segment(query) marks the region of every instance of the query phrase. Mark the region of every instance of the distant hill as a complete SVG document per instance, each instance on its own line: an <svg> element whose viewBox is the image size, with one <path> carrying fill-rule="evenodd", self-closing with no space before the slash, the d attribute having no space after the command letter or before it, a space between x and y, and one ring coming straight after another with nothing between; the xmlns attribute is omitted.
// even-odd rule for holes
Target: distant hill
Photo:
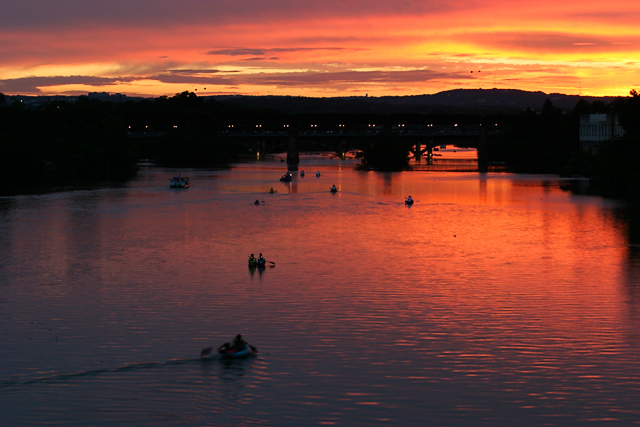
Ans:
<svg viewBox="0 0 640 427"><path fill-rule="evenodd" d="M258 113L270 112L292 114L419 114L445 113L450 114L516 114L528 108L539 112L547 98L552 102L553 106L566 112L572 110L580 98L592 103L597 100L608 104L617 97L592 97L554 93L534 92L512 89L456 89L429 95L366 97L343 97L321 98L286 96L246 96L240 95L198 96L203 98L219 100L223 104L230 104L238 109L250 109ZM79 96L40 96L4 95L7 104L17 100L29 107L36 107L52 101L65 101L75 103ZM153 98L128 97L122 94L88 93L89 99L120 103L127 101L136 102ZM4 104L0 96L0 105Z"/></svg>
<svg viewBox="0 0 640 427"><path fill-rule="evenodd" d="M592 97L554 93L550 94L511 89L457 89L429 95L401 96L313 98L286 96L217 96L213 98L239 106L294 114L319 113L337 113L341 114L358 113L393 114L419 114L442 113L489 114L501 113L506 114L517 113L528 108L538 112L548 98L555 107L567 111L571 111L581 98L591 103L596 100L611 103L617 97Z"/></svg>

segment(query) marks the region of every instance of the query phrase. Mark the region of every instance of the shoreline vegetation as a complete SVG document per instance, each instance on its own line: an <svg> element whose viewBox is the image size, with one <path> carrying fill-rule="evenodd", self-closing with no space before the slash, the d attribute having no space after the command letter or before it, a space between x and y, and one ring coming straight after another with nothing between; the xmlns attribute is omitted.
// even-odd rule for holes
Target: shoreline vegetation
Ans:
<svg viewBox="0 0 640 427"><path fill-rule="evenodd" d="M153 158L161 165L180 167L210 167L227 165L240 157L244 148L230 142L220 129L215 117L232 115L257 117L273 115L292 115L260 104L256 107L210 98L198 97L195 93L183 92L174 96L117 103L81 96L74 102L54 100L35 107L29 107L9 96L0 94L0 174L8 191L47 184L62 185L79 182L104 181L114 182L125 181L135 175L139 158ZM633 89L628 97L615 98L610 102L580 99L570 111L556 108L548 98L537 112L527 107L517 114L510 114L501 132L488 138L483 154L488 162L500 162L507 165L507 171L517 173L550 173L565 176L581 176L589 179L591 193L619 198L638 198L640 193L640 95ZM411 147L396 135L383 131L378 135L360 138L363 166L387 171L402 170L408 167L407 155ZM616 113L625 135L601 143L599 154L579 150L579 126L580 114ZM133 138L136 133L161 134L153 144L145 143L144 138Z"/></svg>

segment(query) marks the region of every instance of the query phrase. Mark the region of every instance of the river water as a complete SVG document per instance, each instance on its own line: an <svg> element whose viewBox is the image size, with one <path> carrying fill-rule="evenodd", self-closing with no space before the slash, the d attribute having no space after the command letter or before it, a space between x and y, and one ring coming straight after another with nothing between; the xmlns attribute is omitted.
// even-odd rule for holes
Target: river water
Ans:
<svg viewBox="0 0 640 427"><path fill-rule="evenodd" d="M359 172L352 161L304 158L301 165L307 175L285 184L277 180L286 170L283 163L244 163L222 170L175 170L143 165L138 176L125 185L69 189L37 195L0 197L0 425L85 425L400 426L629 425L640 421L640 244L626 204L564 190L569 181L553 176L416 171L395 173ZM239 332L260 351L256 357L237 361L199 360L201 349L231 340ZM247 267L248 254L261 252L276 265L257 272ZM177 173L191 177L190 189L169 189L169 178ZM417 202L409 208L403 202L408 194ZM340 189L335 195L328 191L333 183Z"/></svg>

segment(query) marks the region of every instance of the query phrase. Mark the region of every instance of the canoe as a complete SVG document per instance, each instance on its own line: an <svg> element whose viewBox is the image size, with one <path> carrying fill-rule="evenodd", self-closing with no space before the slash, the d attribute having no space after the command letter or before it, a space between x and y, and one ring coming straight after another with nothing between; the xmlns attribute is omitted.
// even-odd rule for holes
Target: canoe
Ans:
<svg viewBox="0 0 640 427"><path fill-rule="evenodd" d="M189 188L190 184L189 182L189 178L183 177L174 177L170 179L170 188Z"/></svg>
<svg viewBox="0 0 640 427"><path fill-rule="evenodd" d="M239 359L248 357L254 354L250 346L246 345L244 349L240 351L233 349L223 350L219 350L218 352L222 358L229 359Z"/></svg>

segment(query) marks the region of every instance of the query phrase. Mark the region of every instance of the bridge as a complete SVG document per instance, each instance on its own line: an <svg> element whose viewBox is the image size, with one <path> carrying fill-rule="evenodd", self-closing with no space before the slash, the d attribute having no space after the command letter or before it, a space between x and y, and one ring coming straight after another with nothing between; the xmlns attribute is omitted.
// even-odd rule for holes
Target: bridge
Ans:
<svg viewBox="0 0 640 427"><path fill-rule="evenodd" d="M299 162L299 153L305 151L309 152L322 151L332 153L343 160L349 152L356 150L362 141L375 137L385 130L380 127L373 127L363 132L308 130L302 131L294 127L288 127L286 131L264 131L259 129L252 132L241 132L229 131L224 134L236 143L244 145L258 159L271 154L287 152L287 163L291 170L295 170ZM423 130L409 130L400 126L391 130L392 134L410 142L412 156L419 161L425 156L429 165L433 161L433 149L441 145L453 145L479 149L479 159L482 157L480 153L485 147L487 136L496 134L497 130L493 129L485 130L480 126L468 127L454 125L450 126L431 126Z"/></svg>
<svg viewBox="0 0 640 427"><path fill-rule="evenodd" d="M256 114L252 116L217 115L207 126L219 135L223 135L235 144L245 147L248 152L260 159L275 153L287 152L287 165L294 171L299 163L299 153L306 151L328 151L343 159L347 153L357 148L359 144L382 133L389 132L411 143L411 154L418 160L425 156L428 162L432 162L433 148L441 145L448 144L478 149L478 161L480 170L484 170L483 157L487 138L498 133L502 126L503 116L490 116L446 114L390 115L336 114L316 114L300 115L278 114ZM130 133L141 138L148 137L151 132L137 133ZM172 126L177 128L183 125Z"/></svg>

